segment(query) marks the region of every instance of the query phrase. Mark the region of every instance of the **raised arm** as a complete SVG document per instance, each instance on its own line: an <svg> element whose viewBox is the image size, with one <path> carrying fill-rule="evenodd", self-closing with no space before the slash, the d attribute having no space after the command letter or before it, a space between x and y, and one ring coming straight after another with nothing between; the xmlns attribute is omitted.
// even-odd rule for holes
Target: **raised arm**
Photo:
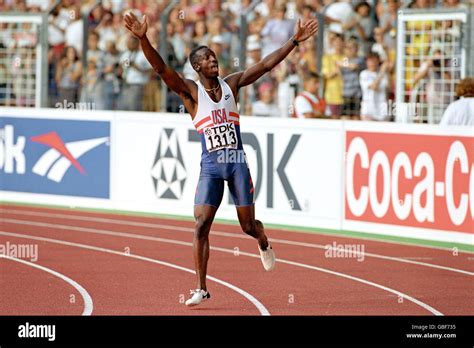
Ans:
<svg viewBox="0 0 474 348"><path fill-rule="evenodd" d="M311 19L303 25L299 19L295 28L295 34L280 48L276 50L264 58L259 62L244 71L235 73L230 75L226 78L226 82L237 90L254 82L271 70L283 60L299 43L306 40L317 32L318 28L318 23L315 19Z"/></svg>
<svg viewBox="0 0 474 348"><path fill-rule="evenodd" d="M193 89L192 84L196 84L193 81L184 79L175 71L167 65L165 63L159 54L150 43L146 35L146 32L148 27L146 15L143 19L142 23L140 23L133 13L129 12L124 16L125 26L128 30L140 40L140 43L145 56L151 65L154 71L161 77L168 87L182 97L189 98L195 101L196 92Z"/></svg>

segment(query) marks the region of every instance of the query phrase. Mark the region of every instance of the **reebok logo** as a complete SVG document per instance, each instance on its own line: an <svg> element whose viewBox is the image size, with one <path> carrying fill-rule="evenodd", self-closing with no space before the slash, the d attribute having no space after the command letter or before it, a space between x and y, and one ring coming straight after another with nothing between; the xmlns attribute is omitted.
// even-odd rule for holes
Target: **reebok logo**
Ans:
<svg viewBox="0 0 474 348"><path fill-rule="evenodd" d="M86 175L86 172L78 161L81 156L102 144L106 143L110 139L107 137L97 138L65 143L55 131L49 133L32 137L30 139L31 141L45 145L51 148L40 157L33 167L32 172L40 176L47 176L47 178L55 182L61 182L65 174L72 164L81 174Z"/></svg>
<svg viewBox="0 0 474 348"><path fill-rule="evenodd" d="M25 144L26 140L24 136L18 136L15 140L14 131L14 127L11 125L5 125L5 127L0 129L0 170L2 170L6 173L10 174L14 173L19 174L25 174L25 156L24 152Z"/></svg>

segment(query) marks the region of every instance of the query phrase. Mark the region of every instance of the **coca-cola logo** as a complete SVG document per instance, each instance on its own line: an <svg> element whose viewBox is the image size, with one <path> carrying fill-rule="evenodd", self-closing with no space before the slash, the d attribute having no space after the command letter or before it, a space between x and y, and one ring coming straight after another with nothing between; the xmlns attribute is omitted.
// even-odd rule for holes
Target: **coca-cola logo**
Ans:
<svg viewBox="0 0 474 348"><path fill-rule="evenodd" d="M469 137L360 132L347 132L346 138L345 211L345 219L439 229L473 233L474 203L474 137Z"/></svg>

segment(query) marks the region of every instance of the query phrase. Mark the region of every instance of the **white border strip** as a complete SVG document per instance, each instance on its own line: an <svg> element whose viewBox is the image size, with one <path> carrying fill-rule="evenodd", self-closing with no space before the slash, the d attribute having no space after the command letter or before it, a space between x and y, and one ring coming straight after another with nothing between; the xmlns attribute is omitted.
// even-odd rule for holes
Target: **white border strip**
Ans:
<svg viewBox="0 0 474 348"><path fill-rule="evenodd" d="M4 255L0 255L0 258L3 258L18 262L41 270L51 274L59 278L68 283L72 286L79 292L83 299L84 303L84 309L82 315L85 316L90 316L93 311L93 302L91 297L87 291L79 284L75 281L68 277L58 272L46 267L24 260Z"/></svg>
<svg viewBox="0 0 474 348"><path fill-rule="evenodd" d="M450 242L458 243L468 245L474 245L474 234L442 230L434 230L417 227L395 225L371 222L351 220L347 219L343 221L343 230L356 231L363 231L363 233L374 234L381 234L382 230L384 235L406 238L418 239L445 242L449 243Z"/></svg>

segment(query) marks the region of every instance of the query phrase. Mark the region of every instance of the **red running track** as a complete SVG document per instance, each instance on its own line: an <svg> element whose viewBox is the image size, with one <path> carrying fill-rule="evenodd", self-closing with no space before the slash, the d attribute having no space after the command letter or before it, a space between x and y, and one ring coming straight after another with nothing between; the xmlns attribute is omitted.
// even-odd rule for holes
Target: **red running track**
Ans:
<svg viewBox="0 0 474 348"><path fill-rule="evenodd" d="M473 254L440 249L301 232L266 229L277 253L277 266L274 272L265 272L258 257L257 243L241 232L237 225L214 224L211 233L211 253L208 275L212 277L208 284L212 299L191 309L184 306L183 302L195 286L192 253L192 236L193 222L158 218L108 214L93 212L0 205L0 244L38 244L38 259L35 263L70 278L86 290L93 303L93 315L264 315L474 315L473 283L474 269ZM9 259L0 258L2 272L0 306L0 315L45 314L78 315L83 312L86 300L75 287L61 279L43 271ZM334 244L353 244L364 247L364 254L346 258L328 257L325 246Z"/></svg>

